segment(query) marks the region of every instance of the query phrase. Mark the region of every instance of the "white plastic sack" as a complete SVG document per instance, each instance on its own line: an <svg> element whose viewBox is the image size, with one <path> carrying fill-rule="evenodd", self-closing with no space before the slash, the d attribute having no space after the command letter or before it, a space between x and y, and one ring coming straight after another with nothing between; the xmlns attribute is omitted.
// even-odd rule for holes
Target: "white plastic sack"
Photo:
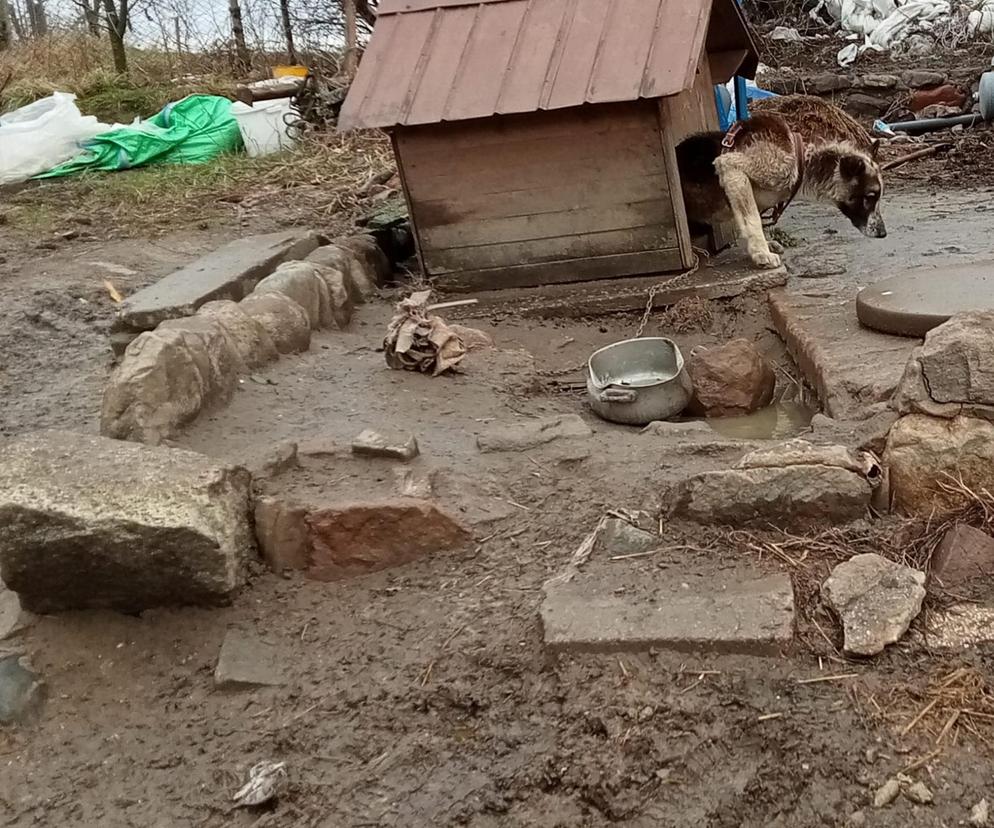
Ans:
<svg viewBox="0 0 994 828"><path fill-rule="evenodd" d="M57 92L52 95L0 117L0 185L19 183L69 160L79 154L82 143L113 127L99 123L96 117L82 115L75 103L75 95Z"/></svg>

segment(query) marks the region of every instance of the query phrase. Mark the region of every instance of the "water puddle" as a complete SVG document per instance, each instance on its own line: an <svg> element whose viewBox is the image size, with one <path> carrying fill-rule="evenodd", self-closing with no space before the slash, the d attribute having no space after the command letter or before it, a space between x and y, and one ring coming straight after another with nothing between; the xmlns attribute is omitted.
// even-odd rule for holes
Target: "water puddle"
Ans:
<svg viewBox="0 0 994 828"><path fill-rule="evenodd" d="M795 401L783 401L747 415L709 419L704 421L717 433L729 438L746 440L767 439L774 440L795 437L807 431L816 410Z"/></svg>

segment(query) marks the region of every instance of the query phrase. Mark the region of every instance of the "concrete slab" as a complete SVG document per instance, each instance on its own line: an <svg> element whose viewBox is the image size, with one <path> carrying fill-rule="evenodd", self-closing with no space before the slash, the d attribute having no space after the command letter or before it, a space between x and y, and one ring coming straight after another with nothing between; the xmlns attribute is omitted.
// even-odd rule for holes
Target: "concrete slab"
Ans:
<svg viewBox="0 0 994 828"><path fill-rule="evenodd" d="M876 283L857 294L856 309L858 320L865 326L884 333L920 338L955 314L966 311L994 309L994 261L983 261L958 266L941 268L918 268Z"/></svg>
<svg viewBox="0 0 994 828"><path fill-rule="evenodd" d="M122 304L112 331L120 335L115 339L123 340L122 333L136 333L153 329L163 321L193 314L203 303L218 299L240 300L252 291L256 283L282 262L304 258L319 246L319 237L311 231L300 228L274 233L247 237L233 241L127 298Z"/></svg>
<svg viewBox="0 0 994 828"><path fill-rule="evenodd" d="M790 578L784 574L748 579L725 577L696 579L693 587L668 574L667 582L656 589L629 593L619 592L603 578L581 577L572 582L548 587L540 611L545 646L554 651L587 651L600 652L633 651L655 648L694 652L704 651L739 654L776 655L792 641L794 627L794 598Z"/></svg>
<svg viewBox="0 0 994 828"><path fill-rule="evenodd" d="M770 292L770 305L774 325L806 380L814 388L828 415L834 418L858 420L870 416L872 405L887 401L895 390L914 347L920 344L915 340L878 333L861 326L856 317L854 291L846 286L832 289L792 292L777 290Z"/></svg>

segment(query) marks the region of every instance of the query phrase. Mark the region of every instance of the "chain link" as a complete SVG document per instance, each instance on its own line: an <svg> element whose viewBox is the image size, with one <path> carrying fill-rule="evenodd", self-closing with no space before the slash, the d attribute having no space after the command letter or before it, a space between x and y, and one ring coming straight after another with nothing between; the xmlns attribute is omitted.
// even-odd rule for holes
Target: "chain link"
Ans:
<svg viewBox="0 0 994 828"><path fill-rule="evenodd" d="M686 271L672 278L654 285L647 291L646 303L642 317L633 338L641 338L651 317L654 306L655 295L660 289L679 287L697 273L700 268L702 258L707 259L709 255L706 251L694 247L694 265ZM551 369L535 372L540 377L554 377L566 375L586 369L587 362L585 361L565 368Z"/></svg>

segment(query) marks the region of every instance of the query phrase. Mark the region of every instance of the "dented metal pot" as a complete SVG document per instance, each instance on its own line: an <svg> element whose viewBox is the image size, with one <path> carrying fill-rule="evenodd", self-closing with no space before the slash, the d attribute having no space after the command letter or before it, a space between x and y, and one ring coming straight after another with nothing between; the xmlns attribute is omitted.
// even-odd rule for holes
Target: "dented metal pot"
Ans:
<svg viewBox="0 0 994 828"><path fill-rule="evenodd" d="M614 343L595 352L588 361L587 389L592 410L605 420L628 425L645 425L653 421L664 420L677 416L686 408L692 396L692 384L684 366L684 359L675 343L663 337L647 337Z"/></svg>

